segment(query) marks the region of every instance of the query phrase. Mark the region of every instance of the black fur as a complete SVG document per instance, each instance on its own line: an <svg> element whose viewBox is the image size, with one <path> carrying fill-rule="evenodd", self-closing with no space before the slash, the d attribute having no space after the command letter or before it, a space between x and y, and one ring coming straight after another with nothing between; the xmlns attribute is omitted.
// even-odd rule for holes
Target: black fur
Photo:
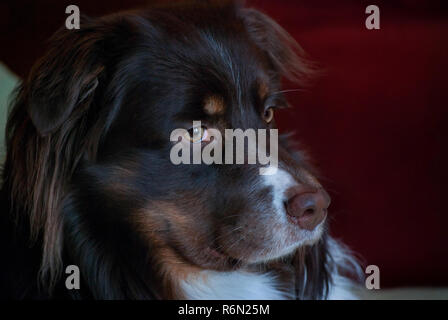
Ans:
<svg viewBox="0 0 448 320"><path fill-rule="evenodd" d="M139 210L155 210L160 203L191 211L199 234L205 229L217 231L222 220L228 218L229 225L240 223L231 217L269 196L261 191L249 200L246 195L251 187L253 172L244 166L172 166L168 157L171 144L167 139L173 129L183 127L194 119L208 119L202 107L204 96L217 95L223 98L228 109L223 120L229 128L273 128L275 123L266 125L260 116L259 76L268 80L270 93L281 91L281 77L303 80L309 71L300 56L300 50L283 30L260 12L229 3L192 2L118 14L96 19L83 18L80 31L60 29L51 40L48 53L38 62L17 91L7 125L7 159L4 166L1 196L1 236L2 253L0 293L3 297L17 299L151 299L176 297L175 289L169 289L158 273L158 244L146 241L146 231L138 228ZM302 249L284 262L291 270L296 285L293 289L297 298L324 298L331 281L325 235L316 245ZM181 234L173 220L161 217L156 238L170 248L178 258L203 267L227 270L239 268L244 262L233 258L218 265L202 258ZM67 290L64 285L64 269L69 264L79 265L82 277L81 290ZM303 157L291 158L285 145L284 154L294 166L310 168ZM228 71L232 68L239 70L237 79ZM213 221L205 220L200 214L213 215ZM304 282L305 268L308 281Z"/></svg>

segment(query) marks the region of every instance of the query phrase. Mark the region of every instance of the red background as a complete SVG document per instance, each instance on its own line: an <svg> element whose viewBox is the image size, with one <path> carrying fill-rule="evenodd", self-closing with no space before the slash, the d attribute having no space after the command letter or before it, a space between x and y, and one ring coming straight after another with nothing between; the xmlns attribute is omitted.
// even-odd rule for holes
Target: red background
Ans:
<svg viewBox="0 0 448 320"><path fill-rule="evenodd" d="M448 176L447 124L448 120L448 7L446 1L334 1L326 0L304 1L280 1L254 0L247 3L268 13L293 35L324 72L307 91L288 95L295 109L279 116L281 128L294 130L298 139L306 145L325 179L323 182L332 195L331 217L332 233L341 238L363 257L367 264L375 264L380 267L382 286L409 285L448 285L448 238L447 233L448 215L445 205ZM142 5L147 2L142 0L112 1L103 2L88 0L66 1L56 0L26 1L1 1L0 6L0 60L22 77L26 75L34 60L44 52L46 39L66 21L65 6L77 3L82 13L93 16ZM365 7L370 4L379 5L381 13L381 29L369 31L365 27Z"/></svg>

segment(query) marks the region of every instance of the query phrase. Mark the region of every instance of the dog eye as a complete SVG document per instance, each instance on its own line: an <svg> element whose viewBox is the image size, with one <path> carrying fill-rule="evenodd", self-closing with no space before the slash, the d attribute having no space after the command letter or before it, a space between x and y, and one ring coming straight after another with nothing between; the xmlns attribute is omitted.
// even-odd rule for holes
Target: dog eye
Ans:
<svg viewBox="0 0 448 320"><path fill-rule="evenodd" d="M266 123L270 123L272 120L274 116L274 108L272 107L270 107L266 109L263 115L263 119L264 119Z"/></svg>
<svg viewBox="0 0 448 320"><path fill-rule="evenodd" d="M189 141L195 143L199 142L206 141L208 134L207 128L203 126L196 126L198 127L193 127L189 129L185 135L185 138Z"/></svg>

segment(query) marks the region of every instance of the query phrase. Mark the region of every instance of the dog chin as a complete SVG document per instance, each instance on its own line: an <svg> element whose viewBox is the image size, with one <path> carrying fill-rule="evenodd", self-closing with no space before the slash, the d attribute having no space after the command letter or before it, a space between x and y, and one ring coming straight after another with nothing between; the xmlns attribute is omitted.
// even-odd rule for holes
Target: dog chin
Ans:
<svg viewBox="0 0 448 320"><path fill-rule="evenodd" d="M320 240L323 234L325 221L322 221L314 230L310 231L306 230L301 230L302 236L303 238L298 247L308 245L312 245L319 241Z"/></svg>
<svg viewBox="0 0 448 320"><path fill-rule="evenodd" d="M318 242L321 238L323 234L324 230L324 222L321 222L315 229L311 231L307 230L300 230L300 240L291 243L284 238L277 247L272 247L267 250L263 254L259 254L249 259L248 258L248 262L253 264L260 263L265 263L284 258L294 253L298 249L305 246L310 246Z"/></svg>

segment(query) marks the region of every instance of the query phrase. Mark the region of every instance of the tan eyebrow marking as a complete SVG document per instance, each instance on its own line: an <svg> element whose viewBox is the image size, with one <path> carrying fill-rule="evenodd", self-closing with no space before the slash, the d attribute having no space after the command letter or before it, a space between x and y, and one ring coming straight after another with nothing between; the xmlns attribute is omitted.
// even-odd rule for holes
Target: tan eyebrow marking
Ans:
<svg viewBox="0 0 448 320"><path fill-rule="evenodd" d="M210 115L223 114L225 109L225 105L224 102L222 98L218 96L210 96L205 99L204 104L204 109L206 113Z"/></svg>
<svg viewBox="0 0 448 320"><path fill-rule="evenodd" d="M260 82L258 88L259 97L263 100L266 98L269 92L269 88L266 82Z"/></svg>

